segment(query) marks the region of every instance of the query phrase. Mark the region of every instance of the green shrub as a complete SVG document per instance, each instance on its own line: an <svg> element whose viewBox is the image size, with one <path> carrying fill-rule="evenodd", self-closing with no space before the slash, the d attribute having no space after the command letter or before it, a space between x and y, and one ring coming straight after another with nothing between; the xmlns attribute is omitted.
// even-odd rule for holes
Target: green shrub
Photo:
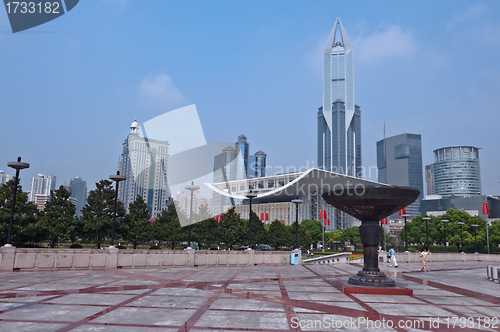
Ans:
<svg viewBox="0 0 500 332"><path fill-rule="evenodd" d="M127 249L127 247L122 245L118 245L117 248L120 249Z"/></svg>
<svg viewBox="0 0 500 332"><path fill-rule="evenodd" d="M163 249L159 246L152 246L148 249L151 250L160 250Z"/></svg>
<svg viewBox="0 0 500 332"><path fill-rule="evenodd" d="M75 243L69 246L71 247L68 248L73 249L83 249L83 246L81 244Z"/></svg>

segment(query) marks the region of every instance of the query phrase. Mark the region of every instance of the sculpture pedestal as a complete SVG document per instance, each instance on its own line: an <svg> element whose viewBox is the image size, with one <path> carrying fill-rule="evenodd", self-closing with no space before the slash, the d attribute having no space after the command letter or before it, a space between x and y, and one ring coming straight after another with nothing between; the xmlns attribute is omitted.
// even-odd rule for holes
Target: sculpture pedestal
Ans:
<svg viewBox="0 0 500 332"><path fill-rule="evenodd" d="M357 275L350 277L347 284L359 286L382 287L395 287L397 283L381 272L378 266L378 248L381 236L381 228L379 221L408 205L414 202L420 193L418 189L406 187L388 186L365 186L362 191L351 188L340 188L327 193L323 193L322 196L327 203L363 222L359 228L360 238L363 245L363 252L364 266Z"/></svg>

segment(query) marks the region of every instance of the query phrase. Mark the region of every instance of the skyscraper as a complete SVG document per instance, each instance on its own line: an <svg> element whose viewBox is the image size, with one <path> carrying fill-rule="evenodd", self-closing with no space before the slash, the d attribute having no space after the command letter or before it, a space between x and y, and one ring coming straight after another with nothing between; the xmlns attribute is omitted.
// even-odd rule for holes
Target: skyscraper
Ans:
<svg viewBox="0 0 500 332"><path fill-rule="evenodd" d="M120 183L119 188L119 198L122 202L127 210L130 203L134 202L138 195L142 196L148 207L151 217L157 217L162 210L166 209L170 201L170 196L167 184L168 151L169 145L168 141L163 141L140 137L140 126L135 120L130 127L131 131L127 138L123 144L123 151L119 164L120 174L126 176L126 180Z"/></svg>
<svg viewBox="0 0 500 332"><path fill-rule="evenodd" d="M31 187L30 192L28 197L29 201L34 202L36 201L36 196L41 195L49 197L51 193L51 190L55 190L56 186L56 176L47 174L38 174L38 177L33 177L31 183Z"/></svg>
<svg viewBox="0 0 500 332"><path fill-rule="evenodd" d="M81 212L86 203L87 191L86 185L86 181L83 181L81 177L77 177L70 180L71 193L71 197L75 198L77 199L76 210L76 215L78 216L82 216L82 212Z"/></svg>
<svg viewBox="0 0 500 332"><path fill-rule="evenodd" d="M222 152L214 156L214 183L226 182L230 181L248 179L258 177L266 177L266 162L267 156L264 152L260 150L253 155L249 155L250 146L246 136L242 134L238 137L238 141L232 146L228 146L222 150ZM213 214L220 214L225 206L235 205L237 202L232 198L213 193Z"/></svg>
<svg viewBox="0 0 500 332"><path fill-rule="evenodd" d="M450 147L446 147L434 150L434 176L435 194L447 197L451 196L464 197L476 196L481 194L481 185L479 155L479 148L471 146L454 146Z"/></svg>
<svg viewBox="0 0 500 332"><path fill-rule="evenodd" d="M2 185L8 182L9 181L14 179L14 176L10 174L6 174L3 170L0 170L0 185Z"/></svg>
<svg viewBox="0 0 500 332"><path fill-rule="evenodd" d="M428 163L425 167L425 174L427 191L427 195L435 195L435 191L434 172L434 164L432 164Z"/></svg>
<svg viewBox="0 0 500 332"><path fill-rule="evenodd" d="M423 182L422 159L421 138L421 134L410 134L406 133L386 138L377 142L377 156L378 182L392 185L403 186L408 186L420 189L421 192L416 201L407 207L407 213L411 216L419 216L419 206L423 196Z"/></svg>
<svg viewBox="0 0 500 332"><path fill-rule="evenodd" d="M323 52L323 103L317 112L318 122L318 167L324 170L356 177L362 177L361 167L362 163L361 148L361 110L355 103L354 76L354 48L339 18L337 19L325 45ZM336 209L333 218L335 225L335 229L344 229L351 226L355 219Z"/></svg>
<svg viewBox="0 0 500 332"><path fill-rule="evenodd" d="M355 103L354 76L354 48L339 18L338 17L329 36L323 51L323 104L318 111L318 167L325 170L357 177L361 177L361 125L360 121L361 113L360 108Z"/></svg>

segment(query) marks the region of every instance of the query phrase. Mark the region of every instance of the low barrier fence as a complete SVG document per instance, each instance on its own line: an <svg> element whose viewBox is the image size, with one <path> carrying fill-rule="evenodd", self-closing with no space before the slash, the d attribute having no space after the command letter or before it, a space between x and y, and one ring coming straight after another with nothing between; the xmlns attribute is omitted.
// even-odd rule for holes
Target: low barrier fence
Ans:
<svg viewBox="0 0 500 332"><path fill-rule="evenodd" d="M492 254L485 254L475 253L471 254L461 253L431 253L431 254L427 256L427 261L430 262L455 262L478 261L483 261L500 262L500 255ZM398 263L402 262L411 263L417 262L421 262L421 258L419 253L401 252L395 254L396 256ZM382 251L379 254L379 262L388 262L387 253L388 252Z"/></svg>
<svg viewBox="0 0 500 332"><path fill-rule="evenodd" d="M108 249L53 249L0 247L0 271L43 269L62 269L66 268L73 269L104 268L168 267L193 266L235 266L272 265L291 265L291 253L298 254L298 261L301 262L301 252L298 250L290 252L270 251L256 251L252 250L240 251L179 250L146 250Z"/></svg>

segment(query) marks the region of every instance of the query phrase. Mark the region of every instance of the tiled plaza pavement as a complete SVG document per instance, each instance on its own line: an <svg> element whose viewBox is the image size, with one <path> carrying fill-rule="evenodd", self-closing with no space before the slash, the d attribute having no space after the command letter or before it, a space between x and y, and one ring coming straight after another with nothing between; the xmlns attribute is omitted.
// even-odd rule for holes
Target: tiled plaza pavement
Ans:
<svg viewBox="0 0 500 332"><path fill-rule="evenodd" d="M430 273L421 273L419 264L401 264L398 269L381 266L401 287L412 289L414 296L392 295L343 294L339 285L361 268L354 265L341 265L226 267L205 267L141 269L77 270L0 272L0 331L121 331L173 332L180 331L206 332L227 331L429 331L461 331L500 330L500 285L487 280L485 270L486 262L462 263L435 263L429 262Z"/></svg>

